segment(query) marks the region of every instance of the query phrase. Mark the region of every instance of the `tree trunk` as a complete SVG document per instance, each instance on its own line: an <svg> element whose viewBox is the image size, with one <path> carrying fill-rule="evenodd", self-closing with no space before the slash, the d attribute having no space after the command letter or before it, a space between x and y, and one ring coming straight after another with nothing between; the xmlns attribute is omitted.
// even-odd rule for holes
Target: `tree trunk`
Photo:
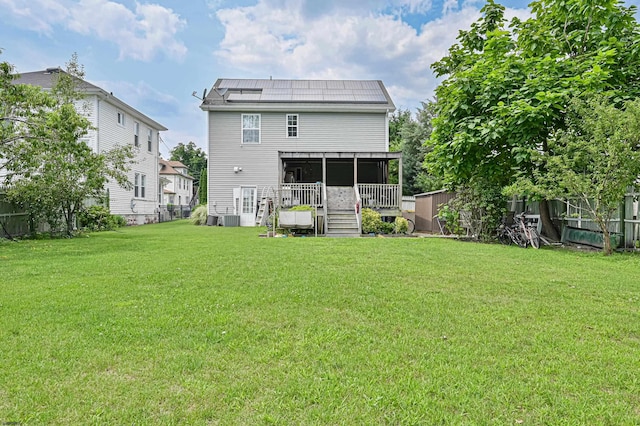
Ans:
<svg viewBox="0 0 640 426"><path fill-rule="evenodd" d="M605 228L603 231L603 251L606 256L611 255L613 251L611 245L611 241L610 236L611 238L609 231Z"/></svg>
<svg viewBox="0 0 640 426"><path fill-rule="evenodd" d="M558 230L553 223L550 212L549 204L548 200L544 199L539 202L540 218L542 222L542 234L555 241L560 241L560 234Z"/></svg>

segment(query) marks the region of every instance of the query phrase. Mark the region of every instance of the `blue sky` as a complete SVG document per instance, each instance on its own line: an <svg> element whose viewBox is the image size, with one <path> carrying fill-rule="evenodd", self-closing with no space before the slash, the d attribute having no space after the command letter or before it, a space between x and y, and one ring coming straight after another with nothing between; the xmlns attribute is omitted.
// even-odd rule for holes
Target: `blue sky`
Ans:
<svg viewBox="0 0 640 426"><path fill-rule="evenodd" d="M84 66L87 80L113 94L170 129L162 134L166 145L160 148L166 158L171 147L191 141L206 150L206 115L198 108L199 100L191 96L195 90L199 96L219 78L379 79L384 82L397 106L414 110L423 101L432 98L437 82L428 66L445 55L460 29L466 28L479 17L483 1L441 0L154 0L0 0L0 60L12 63L20 73L65 65L75 51ZM527 2L518 0L497 1L507 7L507 16L528 17ZM640 0L628 0L626 4L639 4Z"/></svg>

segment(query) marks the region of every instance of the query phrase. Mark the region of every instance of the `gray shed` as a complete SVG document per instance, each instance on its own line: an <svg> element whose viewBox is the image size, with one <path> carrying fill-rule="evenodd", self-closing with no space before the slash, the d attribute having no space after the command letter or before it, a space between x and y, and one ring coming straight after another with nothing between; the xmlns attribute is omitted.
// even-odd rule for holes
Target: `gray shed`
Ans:
<svg viewBox="0 0 640 426"><path fill-rule="evenodd" d="M440 232L440 228L434 217L438 214L439 206L446 203L450 200L455 197L455 193L444 190L445 189L426 193L418 194L415 197L415 230L423 232Z"/></svg>

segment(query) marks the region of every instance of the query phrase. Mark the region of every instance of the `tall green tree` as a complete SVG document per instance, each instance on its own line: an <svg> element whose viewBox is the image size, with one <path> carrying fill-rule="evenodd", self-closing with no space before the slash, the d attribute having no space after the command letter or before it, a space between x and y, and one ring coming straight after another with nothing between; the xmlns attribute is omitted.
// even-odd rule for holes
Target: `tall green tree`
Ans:
<svg viewBox="0 0 640 426"><path fill-rule="evenodd" d="M579 200L603 234L603 252L608 255L612 253L609 225L613 217L617 212L629 187L633 186L640 174L640 100L629 101L620 109L610 104L600 96L584 102L578 100L572 101L566 120L566 127L549 137L547 152L533 152L532 157L539 166L532 176L521 176L514 186L516 189L527 188L533 193L539 192L548 197Z"/></svg>
<svg viewBox="0 0 640 426"><path fill-rule="evenodd" d="M201 172L207 168L207 157L205 151L200 148L193 142L189 142L188 144L180 143L170 151L170 160L182 162L188 168L190 175L199 178Z"/></svg>
<svg viewBox="0 0 640 426"><path fill-rule="evenodd" d="M11 201L23 206L35 221L45 220L53 232L63 228L67 235L72 235L77 213L83 209L87 198L102 197L106 182L111 178L126 188L130 185L126 175L133 156L130 146L117 148L108 152L96 153L81 139L91 127L90 123L82 113L82 93L77 90L78 84L82 82L84 72L75 54L67 65L67 72L60 71L49 95L54 101L52 106L47 105L43 114L45 122L43 127L38 127L39 134L37 138L17 138L12 146L13 154L11 161L5 166L8 173L5 179L7 187L7 195ZM21 86L18 90L32 90Z"/></svg>
<svg viewBox="0 0 640 426"><path fill-rule="evenodd" d="M28 140L35 143L43 137L46 127L46 113L55 103L54 98L44 91L37 87L13 84L17 76L14 68L9 62L0 62L0 170L6 170L15 160L19 142Z"/></svg>
<svg viewBox="0 0 640 426"><path fill-rule="evenodd" d="M432 129L431 123L434 116L433 111L434 106L432 102L427 103L423 102L416 112L416 117L404 122L400 130L401 142L401 148L403 155L403 194L410 195L437 190L442 188L442 184L441 180L427 173L424 167L424 162L425 156L429 150L425 143L431 135Z"/></svg>
<svg viewBox="0 0 640 426"><path fill-rule="evenodd" d="M403 195L412 195L441 188L440 180L428 174L423 166L425 155L428 149L424 144L431 134L432 107L430 103L422 103L422 107L418 108L415 119L409 110L398 110L391 117L389 121L389 132L390 150L402 152L403 172ZM389 172L391 183L397 183L398 165L392 161Z"/></svg>
<svg viewBox="0 0 640 426"><path fill-rule="evenodd" d="M514 18L510 23L504 18L504 7L491 0L481 9L483 16L466 31L461 31L456 44L450 48L448 55L432 65L436 74L445 78L436 91L437 99L433 132L428 144L434 149L427 156L426 164L429 171L442 177L449 186L482 184L502 188L513 183L518 173L532 174L540 165L531 158L534 151L549 152L548 137L563 128L569 103L574 98L587 99L600 94L616 103L640 95L640 33L633 6L628 8L614 0L591 1L587 0L537 0L530 4L532 17L524 22ZM541 198L541 217L546 232L557 237L557 230L553 227L545 198Z"/></svg>
<svg viewBox="0 0 640 426"><path fill-rule="evenodd" d="M200 175L198 192L199 200L199 204L204 205L208 204L207 203L208 198L207 185L207 169L205 168L201 171Z"/></svg>

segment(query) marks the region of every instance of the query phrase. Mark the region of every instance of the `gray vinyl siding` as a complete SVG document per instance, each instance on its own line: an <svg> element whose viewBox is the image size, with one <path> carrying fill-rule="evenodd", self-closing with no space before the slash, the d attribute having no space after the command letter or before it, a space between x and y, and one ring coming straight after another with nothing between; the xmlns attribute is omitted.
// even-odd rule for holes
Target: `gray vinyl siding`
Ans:
<svg viewBox="0 0 640 426"><path fill-rule="evenodd" d="M233 189L242 186L256 186L259 198L264 187L278 185L278 151L318 151L333 152L362 151L385 152L387 145L386 113L316 113L298 112L293 108L286 113L280 112L261 112L261 144L241 144L242 125L241 120L242 114L251 114L258 113L253 111L239 112L209 112L209 176L208 197L210 214L232 214L234 210L233 199ZM298 114L298 138L287 138L286 114ZM234 173L234 167L242 167L242 172Z"/></svg>

